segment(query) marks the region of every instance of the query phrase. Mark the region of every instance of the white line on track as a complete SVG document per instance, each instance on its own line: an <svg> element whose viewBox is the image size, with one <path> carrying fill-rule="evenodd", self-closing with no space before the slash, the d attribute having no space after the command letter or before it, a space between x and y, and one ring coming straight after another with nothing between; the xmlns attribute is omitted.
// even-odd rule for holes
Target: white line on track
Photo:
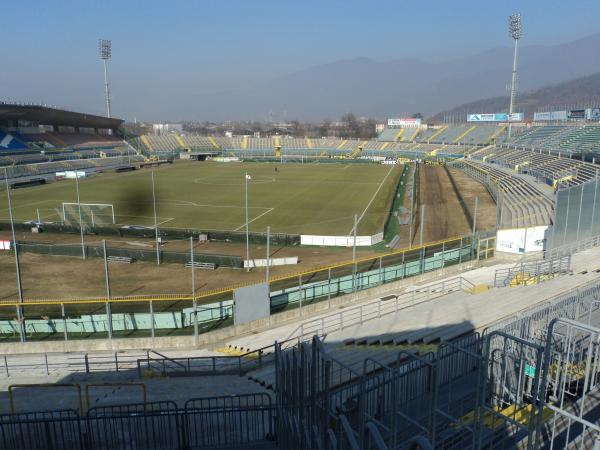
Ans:
<svg viewBox="0 0 600 450"><path fill-rule="evenodd" d="M369 208L379 192L384 184L386 180L392 171L396 166L394 165L390 165L390 168L385 176L382 180L377 189L371 198L369 202L357 220L357 225L359 224ZM354 226L353 226L348 234L348 236L352 235L354 231Z"/></svg>
<svg viewBox="0 0 600 450"><path fill-rule="evenodd" d="M272 207L274 208L269 208L268 210L257 216L251 220L248 221L248 225L249 224L253 222L263 216L273 211L276 208ZM246 226L246 222L239 227L234 230L234 231L238 231L240 230Z"/></svg>

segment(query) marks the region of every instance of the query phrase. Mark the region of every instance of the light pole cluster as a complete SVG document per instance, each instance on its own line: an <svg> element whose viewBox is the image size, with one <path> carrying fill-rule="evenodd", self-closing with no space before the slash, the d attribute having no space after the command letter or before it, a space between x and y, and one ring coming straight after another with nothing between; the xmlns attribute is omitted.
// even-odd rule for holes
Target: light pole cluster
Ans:
<svg viewBox="0 0 600 450"><path fill-rule="evenodd" d="M512 75L511 93L510 96L509 113L508 122L509 120L508 136L510 139L512 132L512 117L517 87L517 76L518 54L518 43L523 34L522 27L522 19L520 13L514 13L508 18L509 33L514 42L514 51Z"/></svg>
<svg viewBox="0 0 600 450"><path fill-rule="evenodd" d="M104 68L104 77L105 97L107 112L107 117L110 118L111 117L110 106L110 102L109 87L107 75L107 61L111 58L112 52L112 47L111 40L101 39L99 42L99 57L103 60Z"/></svg>

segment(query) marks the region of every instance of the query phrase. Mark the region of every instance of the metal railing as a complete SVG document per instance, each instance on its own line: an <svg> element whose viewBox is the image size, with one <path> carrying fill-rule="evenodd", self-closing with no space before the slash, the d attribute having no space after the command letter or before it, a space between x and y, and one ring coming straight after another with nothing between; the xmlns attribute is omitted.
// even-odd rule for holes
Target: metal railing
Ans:
<svg viewBox="0 0 600 450"><path fill-rule="evenodd" d="M127 450L134 449L161 450L195 448L237 448L241 445L264 444L274 441L274 408L270 397L265 394L246 394L242 395L191 399L181 408L171 401L132 404L91 408L83 417L72 410L19 414L0 414L0 448L15 450L48 450L76 448Z"/></svg>
<svg viewBox="0 0 600 450"><path fill-rule="evenodd" d="M332 332L339 331L349 326L358 325L368 321L380 318L386 315L395 313L402 309L412 306L458 291L466 291L473 288L473 284L461 276L460 276L422 287L416 287L407 292L397 295L389 295L372 302L341 310L337 313L304 322L297 327L288 337L303 340L310 338L314 335L322 336Z"/></svg>
<svg viewBox="0 0 600 450"><path fill-rule="evenodd" d="M38 375L42 374L49 375L54 372L63 371L69 373L87 373L113 371L118 372L136 369L138 359L142 356L147 356L147 352L142 352L130 354L117 351L105 354L81 353L58 354L54 353L6 355L0 356L0 374L9 377L27 374Z"/></svg>
<svg viewBox="0 0 600 450"><path fill-rule="evenodd" d="M586 239L578 241L573 243L560 246L545 251L544 254L545 258L555 258L564 255L568 255L600 246L600 235Z"/></svg>
<svg viewBox="0 0 600 450"><path fill-rule="evenodd" d="M238 355L183 357L168 357L156 352L149 352L145 358L137 358L136 365L138 377L143 378L149 371L167 376L232 375L243 375L253 370L261 368L265 365L274 362L275 343L270 345L256 349ZM286 348L299 344L298 338L292 338L279 343ZM157 356L151 357L150 353Z"/></svg>
<svg viewBox="0 0 600 450"><path fill-rule="evenodd" d="M521 285L537 284L541 282L552 278L558 276L570 273L571 269L571 254L564 256L558 256L548 259L543 259L532 261L521 262L513 267L496 270L494 276L494 287L501 287Z"/></svg>

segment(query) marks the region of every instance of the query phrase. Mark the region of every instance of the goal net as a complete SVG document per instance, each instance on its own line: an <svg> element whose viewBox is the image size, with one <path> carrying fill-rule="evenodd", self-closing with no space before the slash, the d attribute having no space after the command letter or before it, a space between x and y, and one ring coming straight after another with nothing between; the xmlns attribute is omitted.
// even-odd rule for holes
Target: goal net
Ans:
<svg viewBox="0 0 600 450"><path fill-rule="evenodd" d="M87 227L103 226L106 225L115 224L115 217L113 204L80 203L62 203L62 220L65 225L79 226L80 222ZM80 217L80 210L81 212L81 220Z"/></svg>

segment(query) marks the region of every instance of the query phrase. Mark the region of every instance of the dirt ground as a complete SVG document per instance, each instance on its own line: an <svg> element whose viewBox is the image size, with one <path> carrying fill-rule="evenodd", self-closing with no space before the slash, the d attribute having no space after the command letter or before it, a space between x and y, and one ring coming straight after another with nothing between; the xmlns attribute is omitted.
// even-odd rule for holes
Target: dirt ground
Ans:
<svg viewBox="0 0 600 450"><path fill-rule="evenodd" d="M496 206L492 198L484 186L457 169L449 169L456 184L464 203L464 208L444 167L435 165L421 165L419 179L419 205L415 215L417 226L420 219L420 205L425 205L423 241L428 242L440 240L451 237L467 234L472 230L472 224L464 210L465 206L472 216L474 208L475 198L478 197L477 228L481 230L489 229L494 227ZM413 234L413 245L418 245L420 238L419 229L414 229ZM409 235L409 226L404 226L404 234ZM410 199L405 199L405 206L410 207Z"/></svg>
<svg viewBox="0 0 600 450"><path fill-rule="evenodd" d="M103 261L99 258L90 258L85 261L77 257L52 256L30 253L21 253L20 258L24 297L28 299L59 299L105 297L106 292ZM177 293L191 293L191 270L186 268L181 264L158 264L138 261L132 264L109 264L111 290L112 296ZM271 277L301 272L316 267L351 260L352 249L340 248L296 247L271 247L271 257L299 256L299 264L295 265L272 267L270 271ZM219 268L215 270L195 270L196 291L200 294L205 291L238 284L243 284L262 281L265 276L265 269L260 268L254 269L249 273L241 269ZM15 263L14 256L7 254L0 254L0 301L18 298ZM245 255L245 244L210 244L196 244L196 251L222 254ZM251 257L266 257L266 245L256 245L250 247ZM357 250L357 258L380 255L370 250ZM180 242L167 249L183 248L186 243ZM48 234L44 242L50 241ZM41 235L35 237L41 240Z"/></svg>

